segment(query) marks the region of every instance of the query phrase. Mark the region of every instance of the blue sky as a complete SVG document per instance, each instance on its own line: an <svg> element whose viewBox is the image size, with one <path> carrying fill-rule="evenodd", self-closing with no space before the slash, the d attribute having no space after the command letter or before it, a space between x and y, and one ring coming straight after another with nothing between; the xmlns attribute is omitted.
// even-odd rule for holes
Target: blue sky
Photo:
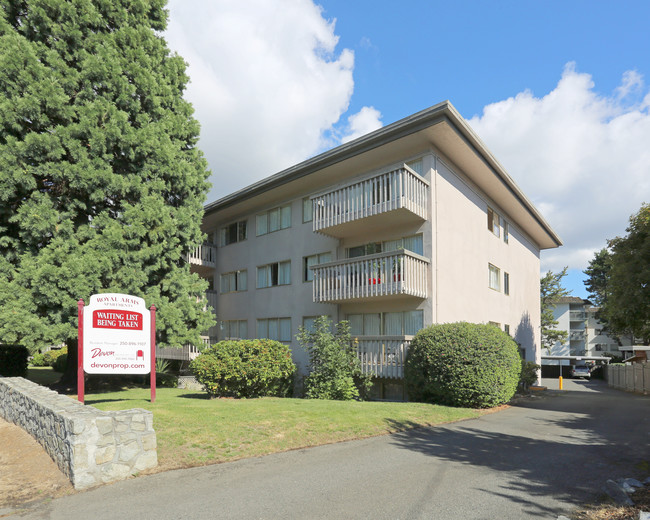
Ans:
<svg viewBox="0 0 650 520"><path fill-rule="evenodd" d="M650 200L650 59L650 2L644 1L514 1L398 2L355 0L273 0L171 0L170 24L165 36L170 46L186 59L191 82L185 96L194 104L202 129L200 145L211 165L213 187L207 201L212 201L325 150L449 98L563 239L563 248L542 252L542 271L570 266L565 285L577 296L586 297L581 274L595 251L605 246L607 239L624 233L629 216Z"/></svg>

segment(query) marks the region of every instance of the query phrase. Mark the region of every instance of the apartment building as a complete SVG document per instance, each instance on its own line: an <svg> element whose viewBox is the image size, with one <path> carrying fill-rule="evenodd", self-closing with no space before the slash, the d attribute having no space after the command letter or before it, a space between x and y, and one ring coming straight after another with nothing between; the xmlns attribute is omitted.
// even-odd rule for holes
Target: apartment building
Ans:
<svg viewBox="0 0 650 520"><path fill-rule="evenodd" d="M524 358L540 363L540 310L539 306L540 250L561 246L559 237L449 102L443 102L308 160L205 206L203 229L211 241L189 257L193 270L211 281L208 298L217 315L218 325L209 331L210 342L228 338L271 338L290 344L299 371L306 373L309 359L295 339L300 326L310 327L317 316L327 315L334 321L349 320L364 370L376 376L378 397L402 398L403 361L415 332L431 324L461 321L496 324L519 341Z"/></svg>
<svg viewBox="0 0 650 520"><path fill-rule="evenodd" d="M567 296L558 299L554 306L554 317L558 322L555 328L567 332L567 340L563 342L557 342L555 346L550 349L549 355L556 356L604 356L608 355L620 357L624 357L632 351L633 339L627 336L615 337L609 336L602 323L597 320L596 315L598 307L593 306L589 300L571 296ZM562 360L563 365L568 365L572 363L568 360ZM548 361L547 364L557 364L557 361Z"/></svg>

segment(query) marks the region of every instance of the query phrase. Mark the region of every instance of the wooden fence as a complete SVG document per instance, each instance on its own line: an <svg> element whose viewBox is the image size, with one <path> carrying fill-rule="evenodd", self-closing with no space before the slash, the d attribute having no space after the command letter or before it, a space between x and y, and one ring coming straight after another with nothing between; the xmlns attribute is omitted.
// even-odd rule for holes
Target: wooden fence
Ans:
<svg viewBox="0 0 650 520"><path fill-rule="evenodd" d="M650 394L650 362L644 363L636 363L629 365L609 365L605 366L605 377L610 387L622 390L646 395Z"/></svg>

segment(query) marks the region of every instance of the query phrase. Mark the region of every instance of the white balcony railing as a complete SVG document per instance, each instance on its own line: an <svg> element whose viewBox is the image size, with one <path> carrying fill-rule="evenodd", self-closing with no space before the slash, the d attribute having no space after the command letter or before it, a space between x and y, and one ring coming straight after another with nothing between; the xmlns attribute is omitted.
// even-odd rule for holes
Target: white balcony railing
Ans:
<svg viewBox="0 0 650 520"><path fill-rule="evenodd" d="M586 339L585 338L585 331L571 331L569 334L569 339L572 340L577 341Z"/></svg>
<svg viewBox="0 0 650 520"><path fill-rule="evenodd" d="M398 169L385 173L312 197L313 211L313 231L320 231L331 227L376 215L404 208L425 221L427 216L429 182L405 165Z"/></svg>
<svg viewBox="0 0 650 520"><path fill-rule="evenodd" d="M586 319L586 313L583 311L569 311L569 316L571 321L582 321Z"/></svg>
<svg viewBox="0 0 650 520"><path fill-rule="evenodd" d="M156 346L156 358L189 361L195 359L200 353L199 347L192 345L186 345L180 348L166 347L163 348ZM202 346L209 346L210 342L208 336L201 336L202 342Z"/></svg>
<svg viewBox="0 0 650 520"><path fill-rule="evenodd" d="M216 257L217 253L216 248L213 244L206 243L189 252L187 256L187 259L190 264L201 267L216 268Z"/></svg>
<svg viewBox="0 0 650 520"><path fill-rule="evenodd" d="M314 273L313 282L313 301L319 303L396 295L408 295L420 298L427 298L428 277L427 275L429 260L409 251L399 250L321 264L311 267Z"/></svg>
<svg viewBox="0 0 650 520"><path fill-rule="evenodd" d="M409 346L413 336L358 336L353 341L356 345L358 356L360 360L363 373L379 377L398 379L404 378L404 363Z"/></svg>

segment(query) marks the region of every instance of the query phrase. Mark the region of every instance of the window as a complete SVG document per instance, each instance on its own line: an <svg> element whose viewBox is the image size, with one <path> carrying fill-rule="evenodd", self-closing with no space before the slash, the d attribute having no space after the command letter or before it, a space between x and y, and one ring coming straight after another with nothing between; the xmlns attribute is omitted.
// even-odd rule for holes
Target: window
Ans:
<svg viewBox="0 0 650 520"><path fill-rule="evenodd" d="M371 243L353 247L348 249L348 258L352 258L374 254L382 252L382 242L374 242L376 243Z"/></svg>
<svg viewBox="0 0 650 520"><path fill-rule="evenodd" d="M504 220L503 223L503 238L505 243L507 244L509 241L509 226L508 222Z"/></svg>
<svg viewBox="0 0 650 520"><path fill-rule="evenodd" d="M509 295L509 273L505 272L504 273L504 293L505 295Z"/></svg>
<svg viewBox="0 0 650 520"><path fill-rule="evenodd" d="M313 270L309 267L331 261L331 252L326 252L328 253L323 253L306 257L303 258L303 282L313 281Z"/></svg>
<svg viewBox="0 0 650 520"><path fill-rule="evenodd" d="M263 339L263 338L270 339L282 342L291 342L291 318L271 318L267 319L257 319L257 334L258 338Z"/></svg>
<svg viewBox="0 0 650 520"><path fill-rule="evenodd" d="M492 232L495 236L500 237L500 217L492 208L488 207L487 210L487 226L488 230Z"/></svg>
<svg viewBox="0 0 650 520"><path fill-rule="evenodd" d="M303 223L311 222L313 219L313 205L312 200L308 197L303 198Z"/></svg>
<svg viewBox="0 0 650 520"><path fill-rule="evenodd" d="M285 261L257 267L257 288L262 288L283 285L289 285L291 282L291 265L290 261Z"/></svg>
<svg viewBox="0 0 650 520"><path fill-rule="evenodd" d="M492 264L488 264L489 270L489 288L497 291L501 291L500 284L500 269Z"/></svg>
<svg viewBox="0 0 650 520"><path fill-rule="evenodd" d="M382 251L393 251L402 249L407 250L420 255L423 255L423 238L422 234L418 234L400 238L395 240L385 241L382 244Z"/></svg>
<svg viewBox="0 0 650 520"><path fill-rule="evenodd" d="M315 322L320 316L307 316L303 317L303 328L308 332L314 332L315 330ZM331 320L331 316L327 316L327 317Z"/></svg>
<svg viewBox="0 0 650 520"><path fill-rule="evenodd" d="M501 327L500 328L500 323L492 321L489 321L488 324L496 327L500 329Z"/></svg>
<svg viewBox="0 0 650 520"><path fill-rule="evenodd" d="M423 328L423 310L416 310L414 311L409 311L378 313L355 314L351 314L346 317L349 322L352 335L363 335L367 336L380 335L392 335L396 336L409 335L415 335L419 330Z"/></svg>
<svg viewBox="0 0 650 520"><path fill-rule="evenodd" d="M322 253L318 255L305 256L302 260L303 270L303 282L311 282L314 278L314 272L310 268L311 266L321 264L332 261L332 253Z"/></svg>
<svg viewBox="0 0 650 520"><path fill-rule="evenodd" d="M248 339L248 328L246 320L229 320L219 322L219 340L238 339Z"/></svg>
<svg viewBox="0 0 650 520"><path fill-rule="evenodd" d="M423 175L423 162L422 158L406 163L406 165L419 175Z"/></svg>
<svg viewBox="0 0 650 520"><path fill-rule="evenodd" d="M423 234L417 234L382 242L374 242L348 248L347 253L348 258L352 258L374 254L384 252L402 250L407 250L423 256Z"/></svg>
<svg viewBox="0 0 650 520"><path fill-rule="evenodd" d="M269 233L288 228L291 226L291 205L280 207L278 207L256 216L256 235L259 236Z"/></svg>
<svg viewBox="0 0 650 520"><path fill-rule="evenodd" d="M505 332L510 335L510 325L508 324L504 324L504 332Z"/></svg>
<svg viewBox="0 0 650 520"><path fill-rule="evenodd" d="M247 269L239 271L221 274L220 279L220 289L221 293L239 292L247 290Z"/></svg>
<svg viewBox="0 0 650 520"><path fill-rule="evenodd" d="M247 239L247 220L242 220L244 221L235 222L219 229L219 246L223 246L242 241Z"/></svg>

